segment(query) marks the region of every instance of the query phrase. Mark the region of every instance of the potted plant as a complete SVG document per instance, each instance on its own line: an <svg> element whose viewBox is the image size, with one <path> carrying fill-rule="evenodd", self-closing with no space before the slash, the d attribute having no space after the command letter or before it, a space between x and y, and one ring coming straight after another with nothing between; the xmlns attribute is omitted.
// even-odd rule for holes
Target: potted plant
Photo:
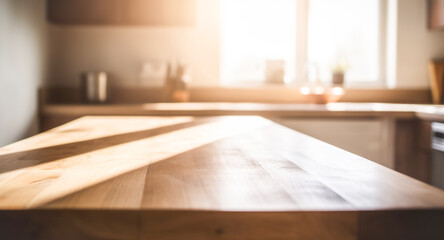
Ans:
<svg viewBox="0 0 444 240"><path fill-rule="evenodd" d="M344 83L345 73L348 68L348 65L343 63L338 63L332 66L332 82L334 85L338 85L342 86Z"/></svg>

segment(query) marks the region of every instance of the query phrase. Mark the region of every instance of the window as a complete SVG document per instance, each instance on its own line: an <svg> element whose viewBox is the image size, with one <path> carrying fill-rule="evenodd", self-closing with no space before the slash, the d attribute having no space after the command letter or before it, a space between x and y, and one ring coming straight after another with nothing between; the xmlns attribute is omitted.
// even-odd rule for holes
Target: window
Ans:
<svg viewBox="0 0 444 240"><path fill-rule="evenodd" d="M380 83L382 75L380 65L381 56L380 1L375 0L233 0L222 0L221 35L221 78L223 83L256 82L264 82L266 78L266 71L270 62L280 61L284 63L285 71L284 82L303 83L305 78L303 73L307 62L315 66L318 70L318 78L323 81L331 81L331 69L338 64L347 66L346 82L361 83Z"/></svg>
<svg viewBox="0 0 444 240"><path fill-rule="evenodd" d="M288 73L287 76L290 76L294 68L296 22L295 24L296 2L293 0L222 0L222 32L221 63L222 81L226 82L237 81L263 81L265 77L265 65L267 60L284 60L286 69Z"/></svg>

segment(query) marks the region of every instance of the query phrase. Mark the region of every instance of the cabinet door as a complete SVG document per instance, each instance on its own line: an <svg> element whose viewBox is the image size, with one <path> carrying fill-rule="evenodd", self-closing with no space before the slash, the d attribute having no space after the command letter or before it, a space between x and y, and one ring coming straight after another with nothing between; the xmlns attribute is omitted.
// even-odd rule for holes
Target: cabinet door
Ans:
<svg viewBox="0 0 444 240"><path fill-rule="evenodd" d="M308 119L286 118L272 118L272 120L280 124L328 143L335 146L373 161L390 168L394 168L393 149L393 139L392 135L393 127L389 127L389 121L382 119Z"/></svg>
<svg viewBox="0 0 444 240"><path fill-rule="evenodd" d="M444 30L444 0L428 0L428 24L430 29L439 30Z"/></svg>
<svg viewBox="0 0 444 240"><path fill-rule="evenodd" d="M192 26L195 24L196 0L48 0L47 5L47 16L49 21L56 24L79 25L135 25L158 26Z"/></svg>

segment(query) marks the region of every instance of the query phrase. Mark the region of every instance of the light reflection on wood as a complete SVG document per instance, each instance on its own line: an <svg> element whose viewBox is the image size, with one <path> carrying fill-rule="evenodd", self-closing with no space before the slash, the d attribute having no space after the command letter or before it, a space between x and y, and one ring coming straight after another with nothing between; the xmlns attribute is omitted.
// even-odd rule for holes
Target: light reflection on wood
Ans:
<svg viewBox="0 0 444 240"><path fill-rule="evenodd" d="M86 153L12 171L6 172L0 175L0 207L10 209L33 208L61 197L131 171L144 167L148 165L218 140L263 126L271 122L256 117L240 118L228 118L217 121L210 121L203 119L195 120L198 125L153 136L146 136L142 139L104 148L99 150ZM88 117L80 120L76 123L81 123L92 132L106 126L106 117ZM121 122L117 119L107 122L119 128L126 128L127 123L123 117ZM147 121L163 121L163 118L147 118ZM90 133L86 130L85 134ZM105 121L97 121L101 119Z"/></svg>

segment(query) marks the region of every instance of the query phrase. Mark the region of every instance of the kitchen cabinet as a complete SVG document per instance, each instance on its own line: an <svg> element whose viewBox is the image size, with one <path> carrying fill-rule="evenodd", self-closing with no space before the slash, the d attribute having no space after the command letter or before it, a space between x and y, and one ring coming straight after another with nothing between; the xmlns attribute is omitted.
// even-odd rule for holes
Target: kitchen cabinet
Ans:
<svg viewBox="0 0 444 240"><path fill-rule="evenodd" d="M444 30L444 0L428 0L428 25L430 29L437 30Z"/></svg>
<svg viewBox="0 0 444 240"><path fill-rule="evenodd" d="M296 118L275 118L274 121L295 130L313 137L373 161L387 167L394 169L394 160L393 156L394 140L394 124L393 120L385 118L339 119L319 119L308 118L304 119Z"/></svg>
<svg viewBox="0 0 444 240"><path fill-rule="evenodd" d="M158 26L192 26L195 24L196 0L48 0L47 5L47 17L49 21L56 24L71 25L135 25Z"/></svg>

